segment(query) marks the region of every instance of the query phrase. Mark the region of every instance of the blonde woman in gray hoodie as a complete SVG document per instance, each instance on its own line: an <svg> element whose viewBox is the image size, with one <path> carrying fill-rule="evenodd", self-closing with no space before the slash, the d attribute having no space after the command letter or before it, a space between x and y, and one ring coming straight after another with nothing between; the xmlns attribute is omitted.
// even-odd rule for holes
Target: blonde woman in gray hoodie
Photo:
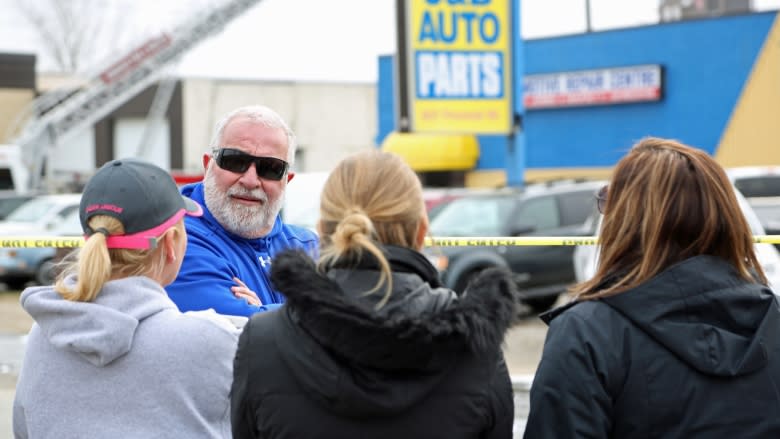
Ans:
<svg viewBox="0 0 780 439"><path fill-rule="evenodd" d="M86 241L73 265L64 271L54 286L31 287L22 292L21 305L36 320L28 337L26 353L17 386L13 410L13 429L16 438L230 438L229 395L238 330L230 321L213 313L182 314L163 289L176 278L187 243L183 217L202 215L202 208L190 199L181 196L169 173L154 165L134 159L121 159L107 163L90 179L82 195L80 217Z"/></svg>

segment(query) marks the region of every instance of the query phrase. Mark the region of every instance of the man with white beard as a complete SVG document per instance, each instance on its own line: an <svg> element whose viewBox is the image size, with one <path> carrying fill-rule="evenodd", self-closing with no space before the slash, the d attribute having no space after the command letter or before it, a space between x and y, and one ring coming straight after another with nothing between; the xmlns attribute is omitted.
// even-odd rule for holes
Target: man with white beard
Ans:
<svg viewBox="0 0 780 439"><path fill-rule="evenodd" d="M291 248L301 248L316 258L319 238L308 229L282 223L279 213L283 204L286 186L294 177L291 167L296 147L294 135L282 118L271 109L261 106L247 106L234 110L218 122L208 151L202 156L205 175L203 182L183 186L182 193L203 206L204 213L194 221L185 220L188 239L188 245L178 278L165 289L181 311L213 309L220 314L244 316L277 308L284 302L284 297L272 288L269 277L272 258L280 251Z"/></svg>

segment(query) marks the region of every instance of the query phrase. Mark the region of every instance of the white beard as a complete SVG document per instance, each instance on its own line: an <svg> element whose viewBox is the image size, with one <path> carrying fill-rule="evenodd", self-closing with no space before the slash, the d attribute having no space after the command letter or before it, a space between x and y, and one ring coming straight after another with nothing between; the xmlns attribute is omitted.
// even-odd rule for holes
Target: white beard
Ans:
<svg viewBox="0 0 780 439"><path fill-rule="evenodd" d="M238 184L233 185L225 193L218 189L213 173L208 169L204 179L204 198L207 208L217 220L227 231L247 239L261 238L260 231L266 229L271 229L283 204L284 196L269 203L269 196L261 189L249 190ZM263 202L257 206L248 206L235 202L230 198L235 195L255 198Z"/></svg>

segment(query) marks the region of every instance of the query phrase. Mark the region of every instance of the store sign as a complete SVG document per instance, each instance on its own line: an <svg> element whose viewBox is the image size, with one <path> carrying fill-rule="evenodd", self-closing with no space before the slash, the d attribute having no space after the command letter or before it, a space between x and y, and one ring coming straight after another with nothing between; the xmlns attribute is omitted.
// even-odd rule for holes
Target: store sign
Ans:
<svg viewBox="0 0 780 439"><path fill-rule="evenodd" d="M523 84L524 91L523 96L525 109L538 109L577 106L614 104L634 102L657 101L662 98L663 84L663 74L661 65L641 65L637 66L545 74L528 75L524 77Z"/></svg>
<svg viewBox="0 0 780 439"><path fill-rule="evenodd" d="M490 134L510 133L512 126L512 60L510 43L513 36L511 0L407 0L406 34L408 67L407 76L411 131L422 132Z"/></svg>

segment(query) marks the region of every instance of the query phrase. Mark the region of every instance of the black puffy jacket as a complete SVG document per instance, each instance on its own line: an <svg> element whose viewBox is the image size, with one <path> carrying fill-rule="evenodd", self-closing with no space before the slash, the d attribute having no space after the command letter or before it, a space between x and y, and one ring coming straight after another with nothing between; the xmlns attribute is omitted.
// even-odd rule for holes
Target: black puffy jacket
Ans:
<svg viewBox="0 0 780 439"><path fill-rule="evenodd" d="M326 276L319 274L308 256L292 251L279 256L273 261L272 282L288 298L285 306L275 312L253 315L242 333L236 358L232 394L233 438L390 438L394 439L433 438L512 438L514 411L511 384L500 347L503 337L515 316L516 293L507 273L494 271L480 278L464 297L459 298L450 290L439 288L435 270L420 253L389 245L385 250L393 270L393 294L387 304L376 312L373 307L383 295L381 291L368 295L361 294L375 286L379 273L372 265L330 270Z"/></svg>
<svg viewBox="0 0 780 439"><path fill-rule="evenodd" d="M674 265L639 287L607 298L572 304L543 316L550 324L542 358L531 388L530 410L525 437L531 439L560 438L741 438L780 438L780 310L777 299L769 288L739 279L732 265L714 256L698 256Z"/></svg>

